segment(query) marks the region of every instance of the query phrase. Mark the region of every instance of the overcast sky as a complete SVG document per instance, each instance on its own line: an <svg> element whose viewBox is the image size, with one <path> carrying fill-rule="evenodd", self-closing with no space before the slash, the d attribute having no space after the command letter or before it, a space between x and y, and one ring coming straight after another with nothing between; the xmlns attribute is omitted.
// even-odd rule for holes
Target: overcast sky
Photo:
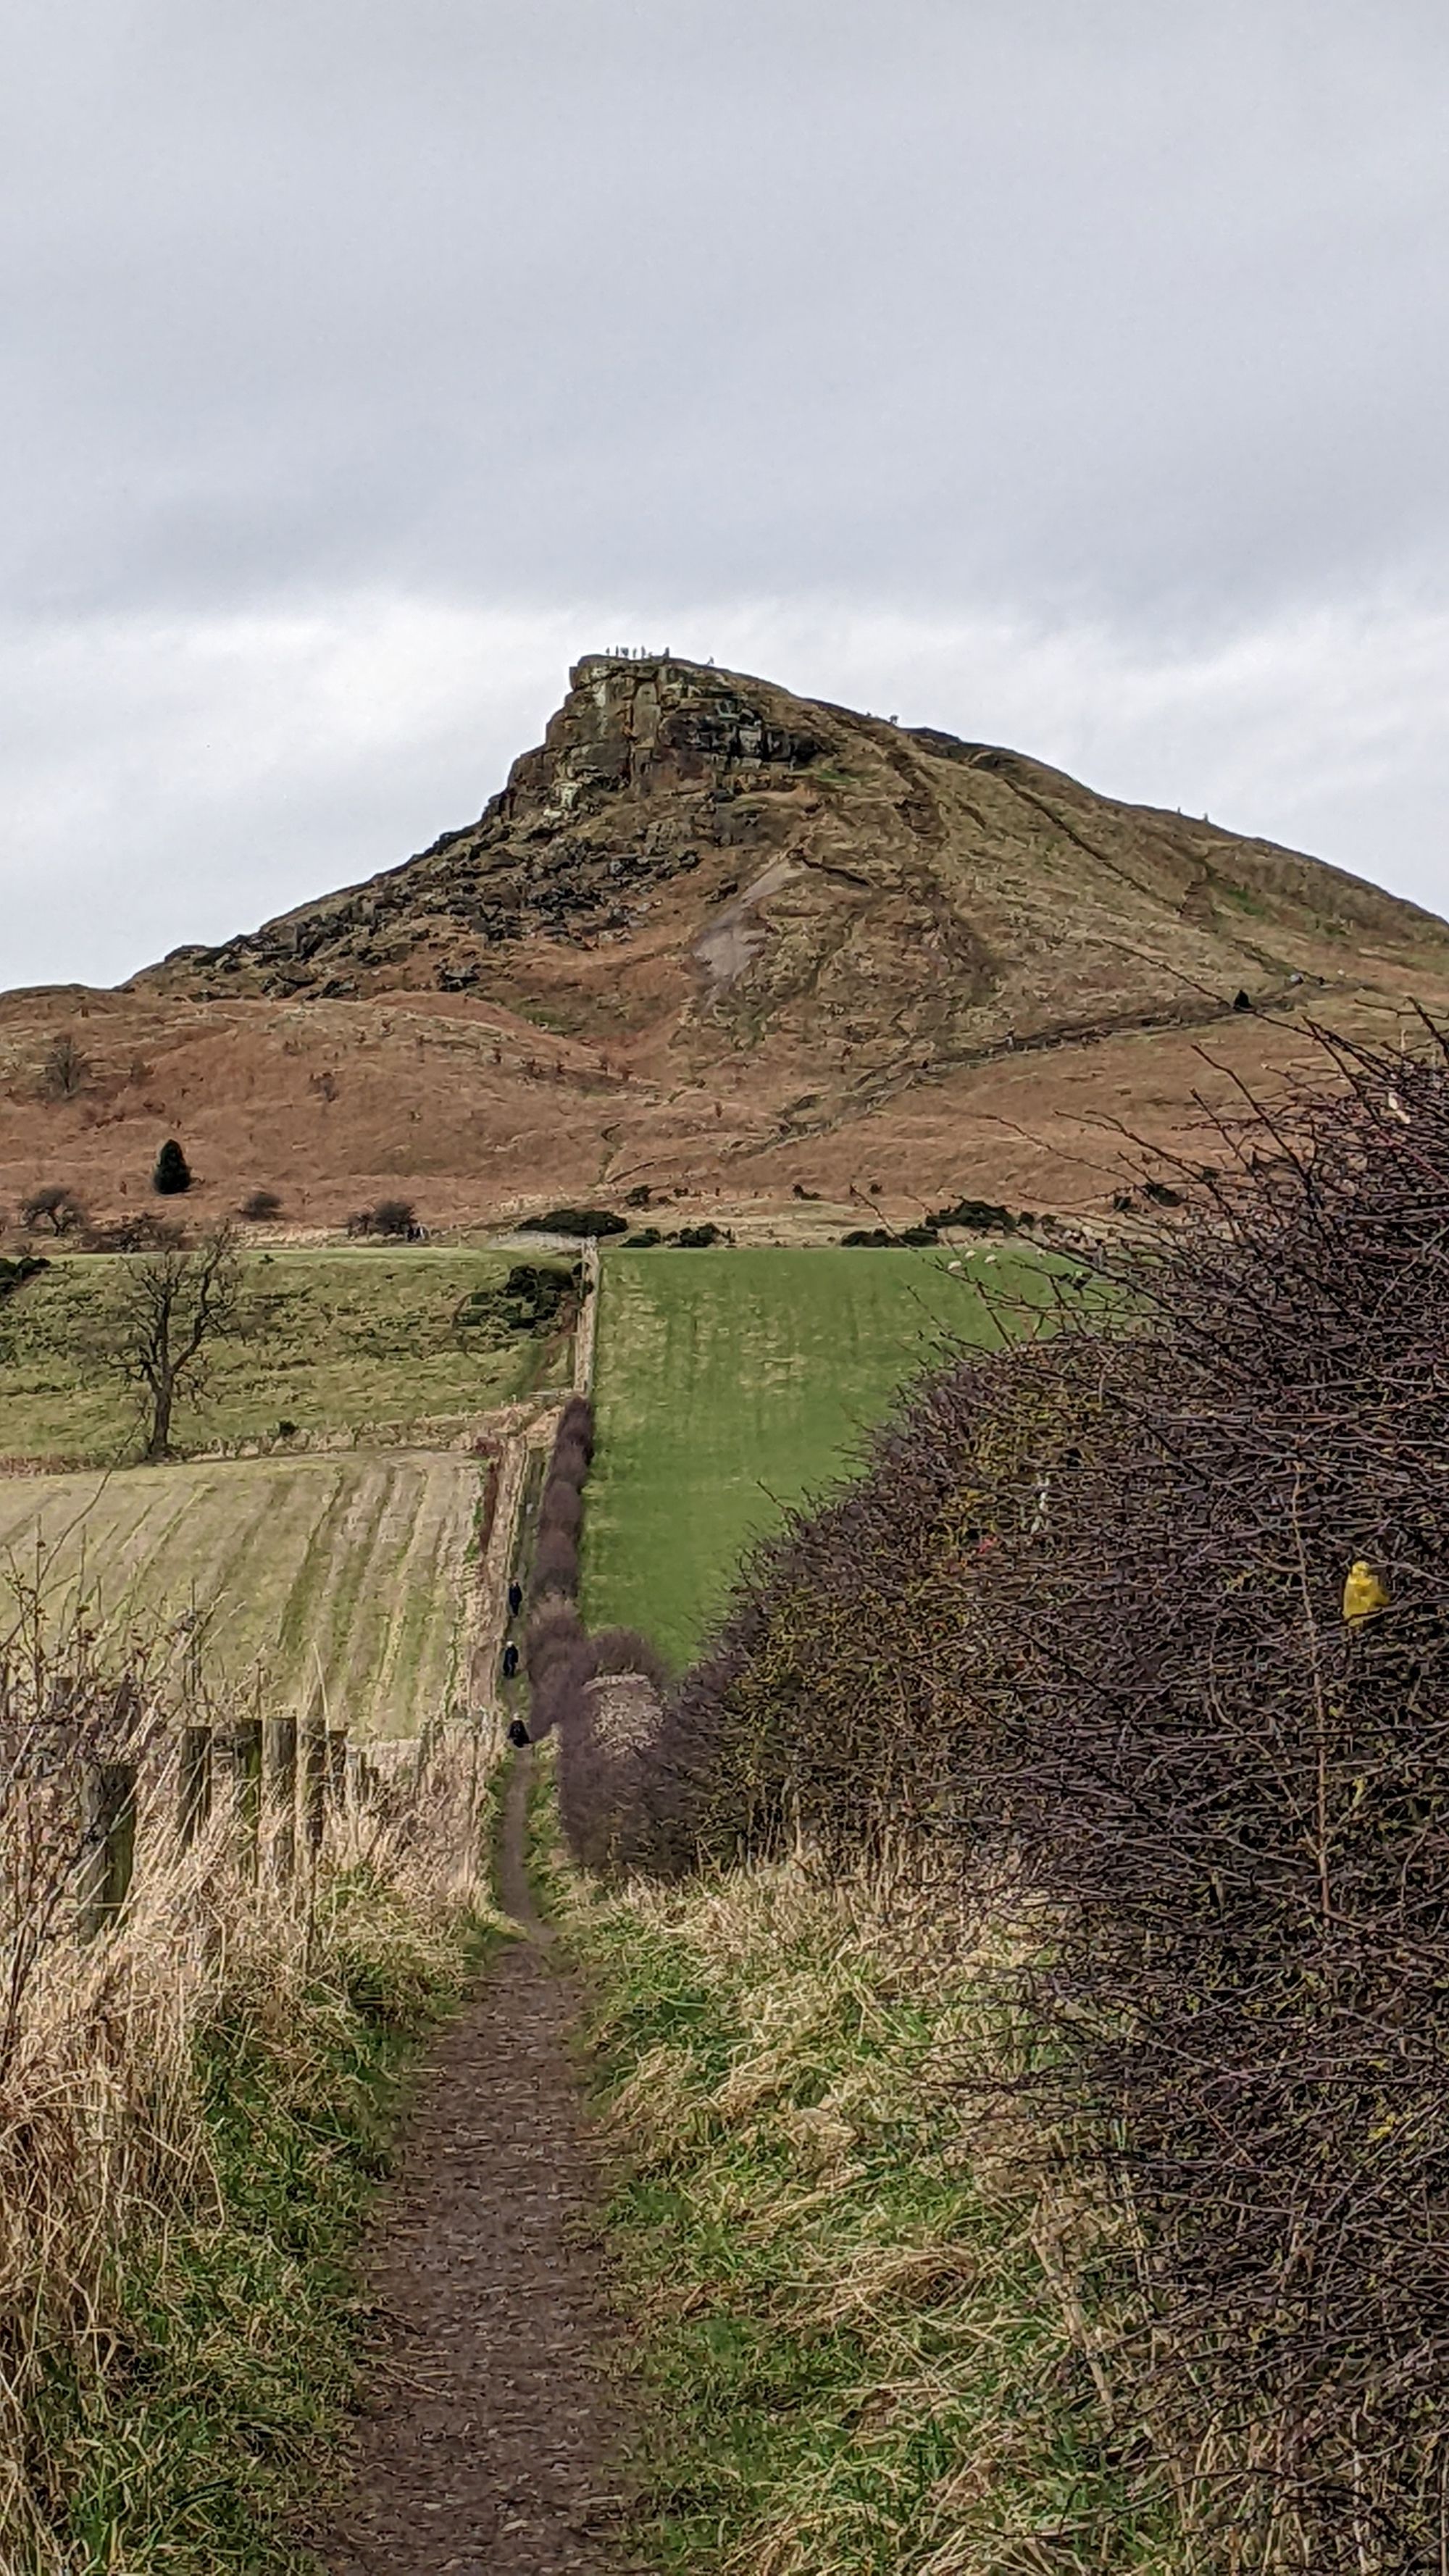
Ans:
<svg viewBox="0 0 1449 2576"><path fill-rule="evenodd" d="M1103 787L1288 840L1449 911L1449 13L1442 0L561 0L6 0L0 31L5 608L0 616L0 983L120 977L183 939L215 939L401 857L476 814L558 701L577 653L624 640L763 671L792 687L1034 751Z"/></svg>

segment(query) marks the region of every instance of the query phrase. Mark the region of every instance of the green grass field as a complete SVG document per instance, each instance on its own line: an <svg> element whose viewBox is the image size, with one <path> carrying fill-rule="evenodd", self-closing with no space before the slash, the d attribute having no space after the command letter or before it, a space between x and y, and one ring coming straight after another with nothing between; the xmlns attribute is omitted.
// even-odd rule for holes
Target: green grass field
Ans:
<svg viewBox="0 0 1449 2576"><path fill-rule="evenodd" d="M205 1400L178 1406L174 1442L181 1451L267 1438L287 1419L305 1436L413 1424L454 1425L534 1387L545 1363L548 1343L522 1334L497 1347L486 1330L457 1320L473 1292L500 1286L518 1256L421 1246L395 1250L361 1246L247 1254L243 1274L249 1328L242 1339L217 1346ZM130 1395L99 1358L106 1298L120 1267L111 1256L62 1256L0 1307L0 1456L84 1460L134 1458L139 1446Z"/></svg>
<svg viewBox="0 0 1449 2576"><path fill-rule="evenodd" d="M230 1461L0 1480L0 1636L15 1613L18 1585L38 1581L51 1612L62 1620L81 1596L104 1625L175 1633L184 1613L201 1612L200 1658L213 1683L245 1685L260 1671L268 1708L305 1707L321 1674L332 1724L379 1736L409 1735L464 1691L464 1632L481 1477L476 1459L396 1450L365 1456Z"/></svg>
<svg viewBox="0 0 1449 2576"><path fill-rule="evenodd" d="M722 1606L742 1549L796 1504L846 1471L904 1383L942 1354L950 1340L995 1342L1000 1332L976 1281L1001 1298L1040 1296L1044 1270L1034 1255L1001 1252L992 1264L943 1251L830 1248L609 1252L604 1255L596 1378L600 1439L589 1488L584 1605L590 1625L623 1622L644 1629L680 1665L688 1660ZM950 1259L965 1261L963 1276L947 1270Z"/></svg>

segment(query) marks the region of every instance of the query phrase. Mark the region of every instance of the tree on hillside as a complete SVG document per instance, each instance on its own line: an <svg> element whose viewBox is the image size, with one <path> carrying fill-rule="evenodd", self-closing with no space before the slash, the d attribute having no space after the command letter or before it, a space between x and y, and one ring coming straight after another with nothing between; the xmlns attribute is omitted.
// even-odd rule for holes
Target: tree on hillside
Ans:
<svg viewBox="0 0 1449 2576"><path fill-rule="evenodd" d="M352 1238L375 1236L396 1240L422 1240L423 1230L419 1224L414 1203L404 1198L385 1198L375 1203L373 1207L355 1212L346 1220L346 1232Z"/></svg>
<svg viewBox="0 0 1449 2576"><path fill-rule="evenodd" d="M53 1183L44 1185L28 1195L21 1203L21 1217L26 1227L35 1228L44 1223L57 1237L72 1233L87 1224L86 1208L67 1184Z"/></svg>
<svg viewBox="0 0 1449 2576"><path fill-rule="evenodd" d="M41 1097L50 1102L74 1098L87 1086L92 1072L90 1061L72 1031L61 1031L52 1042L42 1064L39 1087Z"/></svg>
<svg viewBox="0 0 1449 2576"><path fill-rule="evenodd" d="M180 1143L174 1139L167 1139L159 1150L153 1170L152 1187L160 1195L175 1195L184 1193L192 1186L192 1173Z"/></svg>
<svg viewBox="0 0 1449 2576"><path fill-rule="evenodd" d="M236 1235L231 1225L221 1225L189 1250L173 1244L123 1259L120 1277L110 1296L102 1327L102 1357L135 1389L144 1432L143 1457L150 1462L170 1456L173 1412L181 1396L193 1401L203 1393L216 1344L245 1330Z"/></svg>

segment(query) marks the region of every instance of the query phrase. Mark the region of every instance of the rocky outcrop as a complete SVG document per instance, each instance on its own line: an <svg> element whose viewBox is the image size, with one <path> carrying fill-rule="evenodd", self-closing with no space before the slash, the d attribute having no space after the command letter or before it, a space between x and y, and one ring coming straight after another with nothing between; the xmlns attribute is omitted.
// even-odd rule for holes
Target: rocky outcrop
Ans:
<svg viewBox="0 0 1449 2576"><path fill-rule="evenodd" d="M410 860L214 948L184 948L119 992L0 995L0 1209L59 1178L110 1223L130 1222L164 1135L182 1135L195 1174L191 1212L221 1215L265 1184L299 1225L330 1224L382 1195L408 1194L438 1226L561 1204L622 1207L641 1186L672 1214L751 1227L772 1200L800 1223L908 1225L947 1200L1108 1213L1133 1177L1120 1163L1125 1132L1200 1156L1204 1105L1222 1113L1305 1062L1304 1019L1379 1041L1423 1008L1449 1024L1449 931L1430 915L1312 859L1184 815L1121 804L1016 751L797 698L767 681L665 657L592 656L577 664L566 700L479 818ZM42 1072L58 1037L78 1035L93 1072L76 1097L50 1101Z"/></svg>
<svg viewBox="0 0 1449 2576"><path fill-rule="evenodd" d="M794 782L821 755L822 743L723 676L675 661L642 662L592 655L574 668L568 699L549 724L543 745L521 756L477 823L442 837L404 865L211 949L178 949L154 974L200 995L316 993L332 999L403 979L419 951L440 947L430 978L444 989L465 989L480 981L491 949L541 936L588 944L627 933L639 918L640 896L699 866L701 850L760 847L770 828L756 800Z"/></svg>
<svg viewBox="0 0 1449 2576"><path fill-rule="evenodd" d="M397 867L210 950L180 950L138 983L194 998L360 999L411 987L474 996L595 1044L666 1043L681 1079L711 1080L730 1057L763 1049L810 1079L790 1093L789 1121L826 1122L924 1074L1100 1032L1179 1025L1312 992L1368 950L1444 961L1446 932L1431 916L1316 861L1187 817L1120 804L1021 754L798 699L767 682L675 659L590 655L575 666L567 699L478 820Z"/></svg>

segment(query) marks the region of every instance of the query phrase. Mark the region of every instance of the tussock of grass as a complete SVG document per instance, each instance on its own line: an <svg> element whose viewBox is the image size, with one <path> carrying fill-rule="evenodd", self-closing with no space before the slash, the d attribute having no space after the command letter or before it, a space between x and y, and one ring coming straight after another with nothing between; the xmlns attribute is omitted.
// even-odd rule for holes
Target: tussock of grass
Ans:
<svg viewBox="0 0 1449 2576"><path fill-rule="evenodd" d="M1110 2229L1067 2180L1065 2160L982 2085L1020 2068L1030 2039L1008 2016L991 1973L1009 1942L946 1940L925 1915L886 1914L862 1889L828 1893L789 1864L668 1895L636 1887L610 1900L574 1895L573 1928L602 1991L598 2028L612 2134L629 2170L610 2213L659 2419L644 2466L649 2536L661 2566L759 2576L1005 2576L1007 2571L1184 2571L1194 2564L1162 2473L1113 2378Z"/></svg>

